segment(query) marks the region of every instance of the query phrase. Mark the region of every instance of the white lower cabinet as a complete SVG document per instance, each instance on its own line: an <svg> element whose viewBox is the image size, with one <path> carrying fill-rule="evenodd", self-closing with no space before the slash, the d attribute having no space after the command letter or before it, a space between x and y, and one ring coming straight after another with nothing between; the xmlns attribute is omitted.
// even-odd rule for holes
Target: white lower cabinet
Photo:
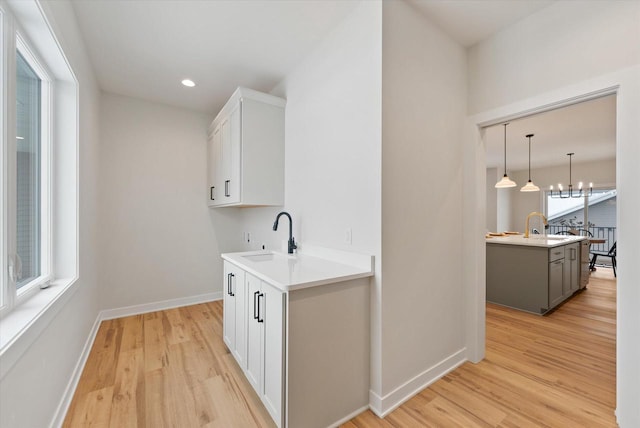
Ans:
<svg viewBox="0 0 640 428"><path fill-rule="evenodd" d="M245 272L232 264L224 263L224 295L223 300L224 304L223 321L223 338L225 343L241 366L243 366L246 359L247 352L246 331L246 289Z"/></svg>
<svg viewBox="0 0 640 428"><path fill-rule="evenodd" d="M284 390L283 379L284 349L284 294L279 290L247 273L245 279L248 291L250 314L248 322L247 358L246 375L252 385L262 400L265 406L278 426L283 426L283 394Z"/></svg>
<svg viewBox="0 0 640 428"><path fill-rule="evenodd" d="M226 291L224 301L224 340L243 370L247 378L261 399L273 419L279 427L284 426L283 416L284 392L284 330L285 308L284 302L285 294L276 288L241 270L226 261L224 265ZM230 332L233 328L235 333Z"/></svg>
<svg viewBox="0 0 640 428"><path fill-rule="evenodd" d="M347 417L368 404L369 396L369 277L311 287L285 291L225 259L224 264L224 340L276 425L280 428L323 428L337 425Z"/></svg>

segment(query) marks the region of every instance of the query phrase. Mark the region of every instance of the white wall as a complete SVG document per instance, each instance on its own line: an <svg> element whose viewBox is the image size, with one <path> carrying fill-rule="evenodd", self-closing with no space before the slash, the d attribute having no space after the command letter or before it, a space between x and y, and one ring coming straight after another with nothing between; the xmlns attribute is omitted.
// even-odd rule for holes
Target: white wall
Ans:
<svg viewBox="0 0 640 428"><path fill-rule="evenodd" d="M65 1L41 3L42 7L79 82L79 270L78 288L47 327L0 382L0 427L46 427L52 422L98 313L98 297L96 267L97 259L96 250L97 210L97 200L99 193L97 186L97 151L99 135L99 91L95 81L91 65L86 54L71 5Z"/></svg>
<svg viewBox="0 0 640 428"><path fill-rule="evenodd" d="M383 2L382 118L382 264L383 276L382 299L382 410L400 398L439 376L465 357L464 306L461 271L462 255L462 203L464 195L462 184L462 129L466 106L466 54L462 48L406 2Z"/></svg>
<svg viewBox="0 0 640 428"><path fill-rule="evenodd" d="M363 2L311 52L271 93L287 99L286 113L285 172L285 208L293 216L295 237L298 242L312 242L346 250L378 253L380 220L380 23L378 2ZM287 239L288 223L283 221L277 233L270 230L279 208L243 209L244 226L253 232L255 247L264 241L271 247L279 247L281 240ZM351 246L345 242L345 230L351 227L353 240Z"/></svg>
<svg viewBox="0 0 640 428"><path fill-rule="evenodd" d="M469 49L469 95L468 110L471 115L542 93L554 87L560 87L635 65L640 54L640 26L638 22L638 1L559 1L520 21L516 24Z"/></svg>
<svg viewBox="0 0 640 428"><path fill-rule="evenodd" d="M206 204L206 129L212 118L200 113L111 94L103 94L101 104L100 195L100 294L101 308L109 309L199 295L222 290L222 265L219 254L234 248L225 245L229 231L234 229L238 211L234 209L222 212L209 209Z"/></svg>
<svg viewBox="0 0 640 428"><path fill-rule="evenodd" d="M617 416L619 425L623 428L640 426L640 356L640 313L637 309L640 304L640 273L634 268L640 258L640 230L637 225L640 209L640 201L636 183L640 181L640 171L637 167L640 149L640 71L640 2L586 2L572 1L555 3L472 48L469 53L470 98L469 111L477 114L469 118L468 163L476 166L465 177L465 183L472 185L475 180L484 180L485 170L474 162L483 146L477 144L478 130L472 127L503 121L542 107L547 108L593 93L605 93L608 87L617 90L617 169L619 250L617 327ZM475 246L476 267L484 258L484 244L479 237L484 225L469 217L468 240ZM471 283L484 284L484 278L479 275L466 278Z"/></svg>

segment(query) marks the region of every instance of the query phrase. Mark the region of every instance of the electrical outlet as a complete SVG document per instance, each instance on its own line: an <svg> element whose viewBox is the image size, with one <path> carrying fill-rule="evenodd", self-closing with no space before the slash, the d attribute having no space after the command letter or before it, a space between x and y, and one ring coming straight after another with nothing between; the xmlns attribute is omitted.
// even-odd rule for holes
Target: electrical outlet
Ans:
<svg viewBox="0 0 640 428"><path fill-rule="evenodd" d="M345 232L345 243L351 245L352 243L352 230L351 228L347 228Z"/></svg>

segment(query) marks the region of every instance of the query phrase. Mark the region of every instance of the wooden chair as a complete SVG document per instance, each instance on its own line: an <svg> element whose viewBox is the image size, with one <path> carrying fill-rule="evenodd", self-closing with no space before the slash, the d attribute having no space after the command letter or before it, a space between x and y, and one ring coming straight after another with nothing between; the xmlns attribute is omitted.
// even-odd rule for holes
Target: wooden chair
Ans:
<svg viewBox="0 0 640 428"><path fill-rule="evenodd" d="M595 264L598 256L610 257L612 262L613 272L614 270L614 276L617 277L616 269L617 263L616 259L617 251L617 240L607 252L599 251L589 251L593 255L590 264L590 270L593 271L595 270Z"/></svg>

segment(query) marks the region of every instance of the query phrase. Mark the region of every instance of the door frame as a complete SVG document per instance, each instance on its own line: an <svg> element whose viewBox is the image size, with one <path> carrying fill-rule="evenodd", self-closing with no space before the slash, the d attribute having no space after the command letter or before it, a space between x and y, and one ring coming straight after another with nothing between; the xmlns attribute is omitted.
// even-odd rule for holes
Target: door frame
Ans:
<svg viewBox="0 0 640 428"><path fill-rule="evenodd" d="M633 376L640 354L640 346L634 339L640 332L640 315L634 305L640 304L640 291L634 285L640 275L633 270L633 261L640 257L640 249L636 244L640 239L640 232L631 218L631 213L640 210L638 198L634 197L634 184L640 180L640 173L632 160L637 158L640 151L637 142L640 137L640 125L637 120L640 104L640 66L634 66L578 83L563 87L466 117L463 132L463 260L463 276L465 321L465 332L467 359L472 362L480 362L485 356L486 285L485 277L486 179L486 159L483 128L488 126L612 94L616 94L616 186L618 193L617 221L619 234L618 245L621 249L619 260L617 296L617 329L616 336L617 358L616 390L618 423L635 423L637 401L640 397L640 387ZM626 210L627 216L621 216L621 212Z"/></svg>

